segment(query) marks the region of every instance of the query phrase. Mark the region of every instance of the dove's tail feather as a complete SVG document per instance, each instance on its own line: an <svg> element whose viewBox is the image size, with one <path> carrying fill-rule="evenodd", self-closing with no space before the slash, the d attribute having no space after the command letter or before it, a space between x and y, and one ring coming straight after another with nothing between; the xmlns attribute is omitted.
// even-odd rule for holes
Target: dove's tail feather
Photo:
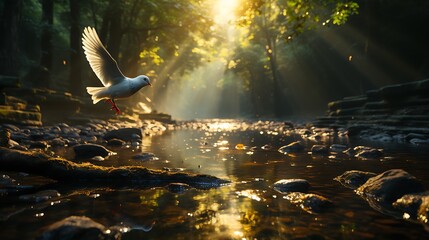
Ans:
<svg viewBox="0 0 429 240"><path fill-rule="evenodd" d="M89 95L90 94L91 96L92 101L93 99L93 104L95 104L103 99L104 99L104 97L100 97L99 94L101 91L105 89L105 87L88 87L86 88Z"/></svg>

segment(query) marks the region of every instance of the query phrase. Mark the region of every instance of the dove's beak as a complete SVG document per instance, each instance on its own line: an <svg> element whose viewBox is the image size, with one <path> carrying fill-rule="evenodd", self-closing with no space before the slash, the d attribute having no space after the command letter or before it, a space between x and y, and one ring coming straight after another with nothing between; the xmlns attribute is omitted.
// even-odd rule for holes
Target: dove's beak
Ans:
<svg viewBox="0 0 429 240"><path fill-rule="evenodd" d="M151 87L152 87L152 84L150 83L147 84Z"/></svg>

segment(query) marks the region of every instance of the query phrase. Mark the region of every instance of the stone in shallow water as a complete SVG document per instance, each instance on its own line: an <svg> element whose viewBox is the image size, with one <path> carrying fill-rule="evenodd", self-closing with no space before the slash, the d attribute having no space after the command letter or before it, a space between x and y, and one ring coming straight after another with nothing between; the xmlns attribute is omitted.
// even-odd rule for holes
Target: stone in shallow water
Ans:
<svg viewBox="0 0 429 240"><path fill-rule="evenodd" d="M300 141L296 141L289 144L278 149L278 151L284 154L291 153L299 152L304 150L304 147Z"/></svg>
<svg viewBox="0 0 429 240"><path fill-rule="evenodd" d="M46 228L46 229L36 240L55 240L59 239L70 240L105 240L120 239L120 232L114 231L108 229L103 225L85 216L71 216L69 217L54 223Z"/></svg>
<svg viewBox="0 0 429 240"><path fill-rule="evenodd" d="M330 151L333 152L340 153L346 150L347 148L347 146L339 144L332 144L330 147Z"/></svg>
<svg viewBox="0 0 429 240"><path fill-rule="evenodd" d="M141 153L136 155L135 154L132 158L135 160L144 161L151 161L158 160L158 158L152 153Z"/></svg>
<svg viewBox="0 0 429 240"><path fill-rule="evenodd" d="M378 175L369 179L361 186L356 190L356 193L362 196L368 201L373 202L388 203L388 204L392 203L404 195L412 193L417 193L422 192L425 190L421 182L417 180L414 176L401 169L392 169Z"/></svg>
<svg viewBox="0 0 429 240"><path fill-rule="evenodd" d="M100 156L95 156L90 159L93 161L103 161L106 159Z"/></svg>
<svg viewBox="0 0 429 240"><path fill-rule="evenodd" d="M310 186L309 182L307 180L303 179L283 179L274 183L273 187L276 190L283 193L288 192L307 192Z"/></svg>
<svg viewBox="0 0 429 240"><path fill-rule="evenodd" d="M352 171L347 171L345 172L341 175L334 178L334 180L338 181L339 182L344 186L348 188L355 189L359 187L365 183L368 179L377 175L377 174L371 172L367 172L355 170L350 170Z"/></svg>
<svg viewBox="0 0 429 240"><path fill-rule="evenodd" d="M316 213L320 213L324 211L333 205L332 201L322 196L315 194L309 194L297 192L289 193L286 197L287 200L303 209L305 211L312 214Z"/></svg>
<svg viewBox="0 0 429 240"><path fill-rule="evenodd" d="M180 183L171 183L166 186L166 188L167 190L173 193L182 193L191 188L188 184Z"/></svg>
<svg viewBox="0 0 429 240"><path fill-rule="evenodd" d="M383 150L381 149L377 149L365 146L355 146L357 147L346 149L348 150L346 150L342 152L352 157L354 156L355 157L366 160L369 159L376 159L380 158L383 154Z"/></svg>
<svg viewBox="0 0 429 240"><path fill-rule="evenodd" d="M75 158L91 158L97 156L105 157L112 154L112 152L104 147L100 145L94 144L80 144L73 147L75 154Z"/></svg>
<svg viewBox="0 0 429 240"><path fill-rule="evenodd" d="M32 142L29 146L30 149L38 148L39 149L47 149L49 146L47 142L45 141L34 141L36 142Z"/></svg>
<svg viewBox="0 0 429 240"><path fill-rule="evenodd" d="M16 181L16 180L7 175L2 175L4 174L0 175L0 188L14 186Z"/></svg>
<svg viewBox="0 0 429 240"><path fill-rule="evenodd" d="M327 146L323 145L313 145L311 149L311 153L314 155L328 155L329 153L329 148Z"/></svg>
<svg viewBox="0 0 429 240"><path fill-rule="evenodd" d="M428 219L429 221L429 192L426 192L418 194L408 194L403 196L395 201L392 205L394 208L399 210L403 212L403 218L407 220L418 220L425 224L429 224Z"/></svg>
<svg viewBox="0 0 429 240"><path fill-rule="evenodd" d="M19 200L26 202L40 202L48 200L52 198L58 197L61 196L59 192L55 190L45 190L32 194L28 194L19 196Z"/></svg>
<svg viewBox="0 0 429 240"><path fill-rule="evenodd" d="M359 152L355 155L357 158L366 159L376 159L380 158L383 154L383 152L381 150L377 149L371 149L367 150L363 150Z"/></svg>
<svg viewBox="0 0 429 240"><path fill-rule="evenodd" d="M109 140L114 138L123 140L124 141L130 141L143 138L142 137L142 129L140 128L120 128L122 129L113 130L108 132L104 135L104 139L108 141Z"/></svg>
<svg viewBox="0 0 429 240"><path fill-rule="evenodd" d="M110 139L107 143L108 146L112 146L119 147L124 146L126 142L120 139L114 138L112 139Z"/></svg>

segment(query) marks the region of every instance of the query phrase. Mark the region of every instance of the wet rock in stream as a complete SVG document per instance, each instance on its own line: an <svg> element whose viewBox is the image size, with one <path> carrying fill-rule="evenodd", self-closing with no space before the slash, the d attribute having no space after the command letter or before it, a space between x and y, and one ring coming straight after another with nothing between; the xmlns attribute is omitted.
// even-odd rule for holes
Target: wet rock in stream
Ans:
<svg viewBox="0 0 429 240"><path fill-rule="evenodd" d="M310 186L309 182L307 180L303 179L283 179L274 183L273 188L278 191L282 193L293 192L307 192Z"/></svg>
<svg viewBox="0 0 429 240"><path fill-rule="evenodd" d="M377 159L383 156L383 150L381 149L377 149L366 146L355 146L357 147L346 149L343 153L351 157L356 157L365 160L373 159Z"/></svg>
<svg viewBox="0 0 429 240"><path fill-rule="evenodd" d="M414 176L401 169L393 169L384 172L376 176L369 179L361 186L356 190L357 194L363 197L368 201L374 201L384 203L392 203L404 195L408 194L413 193L423 192L425 190L421 182L417 180Z"/></svg>
<svg viewBox="0 0 429 240"><path fill-rule="evenodd" d="M330 149L331 152L340 153L341 153L346 150L347 150L348 147L344 145L340 144L332 144L329 149Z"/></svg>
<svg viewBox="0 0 429 240"><path fill-rule="evenodd" d="M356 193L365 199L372 208L383 213L394 217L412 221L418 221L428 226L429 222L429 192L426 192L421 182L417 180L414 176L401 169L392 169L377 175L373 173L352 170L354 171L348 171L333 179L338 181L345 186L353 189L357 188Z"/></svg>
<svg viewBox="0 0 429 240"><path fill-rule="evenodd" d="M166 188L167 190L173 193L182 193L191 188L188 184L180 183L171 183L166 186Z"/></svg>
<svg viewBox="0 0 429 240"><path fill-rule="evenodd" d="M104 135L104 139L108 141L115 138L118 139L120 139L124 141L130 141L137 140L142 138L142 129L140 128L122 128L120 129L112 130L108 132Z"/></svg>
<svg viewBox="0 0 429 240"><path fill-rule="evenodd" d="M293 153L300 152L304 150L304 146L303 145L300 141L296 141L289 144L278 149L279 152L285 154L289 153Z"/></svg>
<svg viewBox="0 0 429 240"><path fill-rule="evenodd" d="M329 148L327 146L323 145L313 145L311 149L311 153L314 155L328 155L329 153Z"/></svg>
<svg viewBox="0 0 429 240"><path fill-rule="evenodd" d="M104 147L100 145L94 144L80 144L73 147L75 154L75 158L79 159L80 158L91 158L97 156L106 157L112 154L112 151L111 151Z"/></svg>
<svg viewBox="0 0 429 240"><path fill-rule="evenodd" d="M417 220L425 224L429 224L429 192L424 192L417 194L408 194L403 196L395 201L392 205L394 208L399 210L403 212L403 219L412 219Z"/></svg>
<svg viewBox="0 0 429 240"><path fill-rule="evenodd" d="M36 239L39 240L55 240L59 239L66 240L107 240L120 239L122 233L115 231L113 231L107 228L103 225L85 216L71 216L69 217L54 223L46 228L42 234Z"/></svg>
<svg viewBox="0 0 429 240"><path fill-rule="evenodd" d="M363 150L359 152L355 155L355 157L363 159L376 159L380 158L383 154L383 152L381 150L377 149L370 149L366 150Z"/></svg>
<svg viewBox="0 0 429 240"><path fill-rule="evenodd" d="M326 198L322 196L315 194L311 194L296 192L294 192L287 195L286 198L288 200L305 211L312 214L325 212L324 211L333 206L333 202Z"/></svg>
<svg viewBox="0 0 429 240"><path fill-rule="evenodd" d="M59 192L55 190L43 190L45 191L40 191L36 193L32 194L28 194L19 196L19 200L25 202L36 203L49 200L49 199L61 196Z"/></svg>
<svg viewBox="0 0 429 240"><path fill-rule="evenodd" d="M139 153L141 154L137 154L132 157L132 159L140 161L153 161L158 160L160 159L156 157L155 154L151 153Z"/></svg>
<svg viewBox="0 0 429 240"><path fill-rule="evenodd" d="M7 175L3 174L1 175L0 176L0 188L11 187L9 186L14 186L16 182L16 180Z"/></svg>
<svg viewBox="0 0 429 240"><path fill-rule="evenodd" d="M120 139L114 138L113 138L109 140L108 139L107 144L108 146L117 147L121 147L125 145L126 143L126 142Z"/></svg>
<svg viewBox="0 0 429 240"><path fill-rule="evenodd" d="M355 189L356 189L365 183L368 179L377 175L377 174L371 172L367 172L355 170L350 170L352 171L347 171L333 179L339 182L344 186L348 188Z"/></svg>

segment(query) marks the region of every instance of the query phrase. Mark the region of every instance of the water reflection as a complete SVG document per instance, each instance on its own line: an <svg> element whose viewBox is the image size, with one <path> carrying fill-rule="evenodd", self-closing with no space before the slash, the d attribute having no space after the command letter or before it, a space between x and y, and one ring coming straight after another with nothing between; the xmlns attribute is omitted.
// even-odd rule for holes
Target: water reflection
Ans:
<svg viewBox="0 0 429 240"><path fill-rule="evenodd" d="M265 122L257 123L236 122L196 124L189 128L169 131L162 135L144 137L141 146L112 149L118 154L96 164L111 166L128 165L139 165L160 169L167 168L213 175L231 180L233 184L214 189L204 190L191 189L181 193L170 192L164 187L132 189L77 189L59 185L55 187L64 197L40 208L35 209L31 206L9 199L7 205L16 204L9 212L15 213L3 221L2 239L32 239L40 228L71 215L84 215L90 217L106 226L116 226L122 229L124 239L270 239L315 238L341 239L380 238L423 239L428 237L426 231L419 225L392 218L375 211L362 199L348 189L333 181L334 177L353 169L378 173L393 168L405 169L429 186L429 165L425 163L426 155L410 151L409 147L380 146L393 158L363 161L340 154L314 157L308 153L310 146L315 142L301 138L305 131L288 135L282 124L268 128ZM334 202L334 207L325 213L316 215L305 212L285 199L284 195L273 190L271 185L279 179L300 178L308 180L311 185L310 192L324 196ZM276 149L300 139L306 147L306 151L286 155L279 153ZM317 140L319 144L336 142L353 146L361 143L351 143L344 139L328 134ZM135 154L152 153L160 160L156 161L140 161L132 158ZM19 223L20 231L16 230Z"/></svg>

